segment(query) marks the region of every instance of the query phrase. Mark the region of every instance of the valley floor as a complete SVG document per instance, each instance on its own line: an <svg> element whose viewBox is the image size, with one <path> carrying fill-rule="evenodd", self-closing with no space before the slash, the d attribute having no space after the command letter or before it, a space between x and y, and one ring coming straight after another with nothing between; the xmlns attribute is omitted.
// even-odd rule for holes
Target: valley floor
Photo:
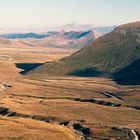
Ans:
<svg viewBox="0 0 140 140"><path fill-rule="evenodd" d="M44 77L44 79L32 79L19 74L22 70L16 67L16 63L42 63L46 61L57 60L72 53L72 50L58 50L58 53L52 50L42 49L31 52L31 48L25 50L19 49L21 50L11 48L12 51L8 51L10 48L4 50L0 48L1 51L0 56L0 83L1 81L0 90L0 139L9 140L78 140L82 139L89 140L87 139L104 140L113 140L117 139L124 140L137 140L140 136L140 86L126 86L118 85L110 79L100 78L91 78L69 77Z"/></svg>

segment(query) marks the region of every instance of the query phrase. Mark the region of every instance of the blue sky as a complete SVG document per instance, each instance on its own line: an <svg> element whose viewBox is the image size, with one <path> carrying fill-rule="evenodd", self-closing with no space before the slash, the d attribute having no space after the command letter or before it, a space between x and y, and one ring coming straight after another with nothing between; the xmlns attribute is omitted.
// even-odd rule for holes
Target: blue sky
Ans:
<svg viewBox="0 0 140 140"><path fill-rule="evenodd" d="M73 23L82 24L92 24L96 26L116 25L129 22L136 21L140 20L140 0L0 0L0 28L41 28L57 26Z"/></svg>

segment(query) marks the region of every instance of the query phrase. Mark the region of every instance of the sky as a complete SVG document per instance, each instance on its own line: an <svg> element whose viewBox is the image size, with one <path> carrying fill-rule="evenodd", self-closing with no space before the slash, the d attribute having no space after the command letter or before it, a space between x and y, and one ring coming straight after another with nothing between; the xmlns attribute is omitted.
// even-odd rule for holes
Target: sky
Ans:
<svg viewBox="0 0 140 140"><path fill-rule="evenodd" d="M50 27L61 26L67 24L91 24L97 26L119 25L124 23L136 21L140 20L140 0L0 0L0 28L45 28Z"/></svg>

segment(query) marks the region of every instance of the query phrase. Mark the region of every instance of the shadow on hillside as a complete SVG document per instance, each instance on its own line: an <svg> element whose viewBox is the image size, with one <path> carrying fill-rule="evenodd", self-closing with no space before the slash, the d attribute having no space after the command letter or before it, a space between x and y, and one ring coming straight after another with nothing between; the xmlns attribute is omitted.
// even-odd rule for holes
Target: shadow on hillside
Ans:
<svg viewBox="0 0 140 140"><path fill-rule="evenodd" d="M135 61L129 65L125 67L114 73L110 76L110 74L106 72L98 70L98 69L94 67L92 68L83 69L77 70L67 74L68 75L74 76L87 77L110 77L117 83L121 85L140 85L140 59L139 59Z"/></svg>
<svg viewBox="0 0 140 140"><path fill-rule="evenodd" d="M129 65L123 68L117 72L112 75L113 80L119 84L124 85L140 85L140 59L139 59L135 61Z"/></svg>
<svg viewBox="0 0 140 140"><path fill-rule="evenodd" d="M16 67L22 69L22 72L21 70L20 74L24 74L29 71L35 68L44 64L45 63L16 63L16 65L15 63Z"/></svg>
<svg viewBox="0 0 140 140"><path fill-rule="evenodd" d="M103 76L104 72L103 72L99 70L96 69L98 68L93 67L91 68L81 69L74 71L70 73L67 74L73 76L87 77L99 77Z"/></svg>

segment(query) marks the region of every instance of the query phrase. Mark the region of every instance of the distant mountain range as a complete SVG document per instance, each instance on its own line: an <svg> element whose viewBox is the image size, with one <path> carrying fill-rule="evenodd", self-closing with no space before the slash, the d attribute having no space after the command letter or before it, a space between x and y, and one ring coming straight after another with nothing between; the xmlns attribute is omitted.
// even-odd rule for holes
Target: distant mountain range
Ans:
<svg viewBox="0 0 140 140"><path fill-rule="evenodd" d="M115 28L114 26L108 27L97 28L98 32L94 29L92 30L84 30L86 29L90 29L86 26L82 27L80 25L79 29L78 26L70 28L70 24L69 27L67 31L63 30L64 31L52 31L41 33L31 33L33 32L25 33L16 33L0 34L0 45L12 45L10 46L16 45L26 47L26 46L33 47L47 47L64 48L79 49L84 47L92 42L97 38L109 32ZM80 30L82 31L79 31Z"/></svg>
<svg viewBox="0 0 140 140"><path fill-rule="evenodd" d="M0 37L11 39L21 39L34 38L39 39L48 37L57 33L58 32L47 32L46 34L42 34L32 33L13 33L5 34L1 34Z"/></svg>
<svg viewBox="0 0 140 140"><path fill-rule="evenodd" d="M136 22L134 23L126 24L118 27L113 30L112 32L102 36L86 47L85 47L76 53L57 62L51 63L47 63L35 69L27 74L33 77L57 76L65 76L63 75L76 76L92 77L101 76L110 76L119 83L124 84L140 84L140 22Z"/></svg>
<svg viewBox="0 0 140 140"><path fill-rule="evenodd" d="M92 25L87 25L89 24L85 25L81 25L73 23L74 24L67 24L60 27L58 27L54 30L59 30L59 31L63 29L63 30L68 31L82 31L93 30L103 35L108 33L115 29L117 26L113 25L115 26L106 26L100 27L99 25L99 27Z"/></svg>
<svg viewBox="0 0 140 140"><path fill-rule="evenodd" d="M97 38L101 36L100 34L90 30L91 31L78 31L80 32L73 31L67 32L63 31L59 32L54 35L48 37L41 40L40 44L45 47L46 46L61 48L73 48L77 49L82 48L85 46L89 44Z"/></svg>
<svg viewBox="0 0 140 140"><path fill-rule="evenodd" d="M100 34L94 31L90 30L88 31L73 31L67 32L63 31L57 32L48 32L41 34L32 33L18 34L6 34L0 35L0 45L9 45L13 46L14 45L19 46L23 46L28 47L26 46L33 47L45 47L62 48L66 48L77 49L82 48L87 45L89 44L97 38L101 36Z"/></svg>
<svg viewBox="0 0 140 140"><path fill-rule="evenodd" d="M115 28L117 27L115 26L111 26L99 27L95 27L91 25L76 25L70 24L60 27L60 29L56 28L56 30L55 32L53 28L53 31L48 31L44 33L38 33L35 31L29 32L25 31L27 32L19 31L17 29L17 34L16 32L16 28L14 32L12 29L10 34L10 28L8 33L7 29L4 33L4 30L0 29L0 37L2 37L11 39L24 38L22 39L29 38L35 38L39 39L41 38L45 38L47 37L58 33L64 31L67 33L72 31L73 32L83 32L93 30L95 32L97 32L102 35L106 34L110 32Z"/></svg>

